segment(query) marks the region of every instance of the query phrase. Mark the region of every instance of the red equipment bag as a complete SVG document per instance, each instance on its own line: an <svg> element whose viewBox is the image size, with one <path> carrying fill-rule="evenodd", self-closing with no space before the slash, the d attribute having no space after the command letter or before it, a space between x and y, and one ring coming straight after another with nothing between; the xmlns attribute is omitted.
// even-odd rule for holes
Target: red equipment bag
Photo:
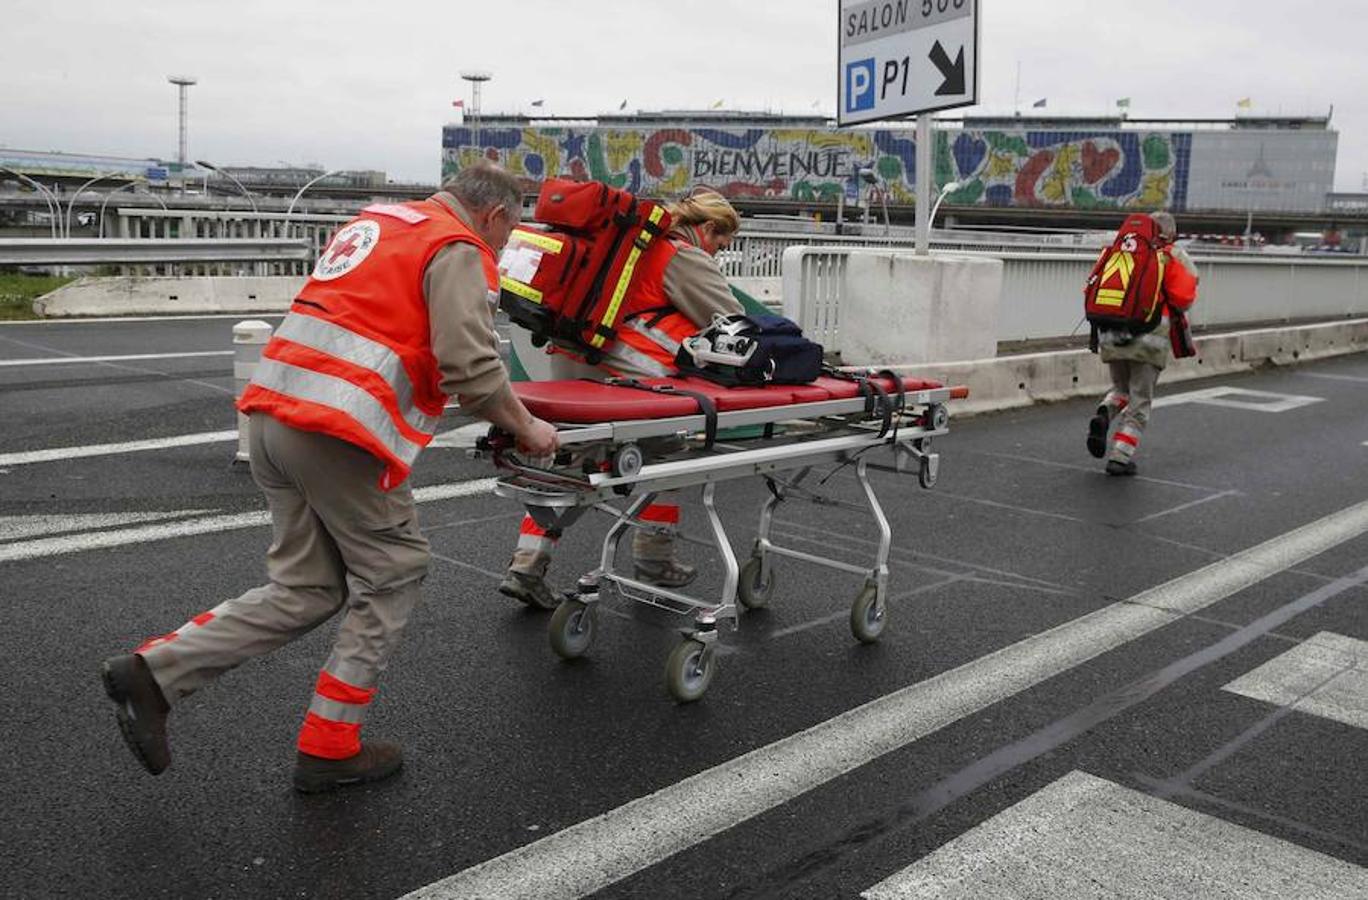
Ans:
<svg viewBox="0 0 1368 900"><path fill-rule="evenodd" d="M1162 292L1165 262L1157 226L1149 214L1134 214L1124 221L1110 247L1103 251L1084 286L1084 309L1087 320L1095 329L1126 330L1138 334L1153 330L1160 322L1164 308Z"/></svg>
<svg viewBox="0 0 1368 900"><path fill-rule="evenodd" d="M669 230L671 218L663 206L601 183L550 179L542 183L534 213L535 223L513 229L500 261L500 306L514 323L530 330L535 347L551 341L594 365L601 359L603 348L617 336L616 328L639 262L655 240Z"/></svg>

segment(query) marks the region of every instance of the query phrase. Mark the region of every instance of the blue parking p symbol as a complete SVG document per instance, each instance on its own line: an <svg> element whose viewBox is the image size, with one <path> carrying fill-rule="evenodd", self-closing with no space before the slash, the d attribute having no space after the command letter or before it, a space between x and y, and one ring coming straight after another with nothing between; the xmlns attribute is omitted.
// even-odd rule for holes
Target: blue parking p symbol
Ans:
<svg viewBox="0 0 1368 900"><path fill-rule="evenodd" d="M872 109L875 103L875 61L873 57L849 63L846 67L845 107L847 112L853 112Z"/></svg>

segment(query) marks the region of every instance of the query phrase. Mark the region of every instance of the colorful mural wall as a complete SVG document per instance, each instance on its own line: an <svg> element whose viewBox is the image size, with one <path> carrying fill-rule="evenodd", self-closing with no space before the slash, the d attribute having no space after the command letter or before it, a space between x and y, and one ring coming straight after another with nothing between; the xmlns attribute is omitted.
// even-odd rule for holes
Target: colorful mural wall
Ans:
<svg viewBox="0 0 1368 900"><path fill-rule="evenodd" d="M503 127L490 122L479 130L478 146L471 126L449 126L443 133L443 177L478 158L490 158L533 183L549 176L590 178L651 196L673 197L704 183L732 197L832 201L839 195L856 196L860 168L872 167L888 186L890 201L910 204L915 196L915 142L909 130L828 131L819 129L667 127ZM945 129L935 134L934 171L936 189L954 181L961 186L945 198L953 205L1030 206L1085 208L1186 208L1192 135L1185 132L1096 131L1092 132L970 130Z"/></svg>

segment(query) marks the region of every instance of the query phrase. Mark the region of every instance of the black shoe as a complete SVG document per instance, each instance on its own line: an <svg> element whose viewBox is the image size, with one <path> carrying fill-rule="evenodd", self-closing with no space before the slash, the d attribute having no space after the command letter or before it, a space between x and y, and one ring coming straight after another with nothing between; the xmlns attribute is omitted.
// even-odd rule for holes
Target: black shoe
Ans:
<svg viewBox="0 0 1368 900"><path fill-rule="evenodd" d="M500 593L535 608L547 610L555 609L562 599L551 591L544 578L510 569L498 587Z"/></svg>
<svg viewBox="0 0 1368 900"><path fill-rule="evenodd" d="M1137 467L1135 462L1129 461L1110 460L1106 464L1105 470L1107 475L1112 476L1133 476L1137 474Z"/></svg>
<svg viewBox="0 0 1368 900"><path fill-rule="evenodd" d="M107 694L115 704L119 727L130 750L148 771L154 775L160 774L170 765L170 752L166 734L166 722L169 706L143 658L135 654L125 654L108 658L102 665L102 676Z"/></svg>
<svg viewBox="0 0 1368 900"><path fill-rule="evenodd" d="M319 793L349 786L379 781L398 773L402 767L402 751L398 744L387 741L365 742L356 755L342 759L328 759L299 752L293 776L294 787L301 793Z"/></svg>
<svg viewBox="0 0 1368 900"><path fill-rule="evenodd" d="M1089 453L1095 458L1102 459L1106 452L1106 440L1110 423L1109 409L1105 406L1100 406L1094 416L1089 422L1086 444Z"/></svg>

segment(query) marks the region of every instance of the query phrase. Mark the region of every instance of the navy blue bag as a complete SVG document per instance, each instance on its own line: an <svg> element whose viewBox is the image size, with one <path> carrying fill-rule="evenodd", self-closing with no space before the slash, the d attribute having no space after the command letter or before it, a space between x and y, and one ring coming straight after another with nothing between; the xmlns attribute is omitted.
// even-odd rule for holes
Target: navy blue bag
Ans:
<svg viewBox="0 0 1368 900"><path fill-rule="evenodd" d="M676 364L682 374L695 375L729 386L762 386L766 384L805 384L816 380L823 372L823 346L804 337L798 325L787 318L770 314L717 316L711 325L684 341L676 356Z"/></svg>

